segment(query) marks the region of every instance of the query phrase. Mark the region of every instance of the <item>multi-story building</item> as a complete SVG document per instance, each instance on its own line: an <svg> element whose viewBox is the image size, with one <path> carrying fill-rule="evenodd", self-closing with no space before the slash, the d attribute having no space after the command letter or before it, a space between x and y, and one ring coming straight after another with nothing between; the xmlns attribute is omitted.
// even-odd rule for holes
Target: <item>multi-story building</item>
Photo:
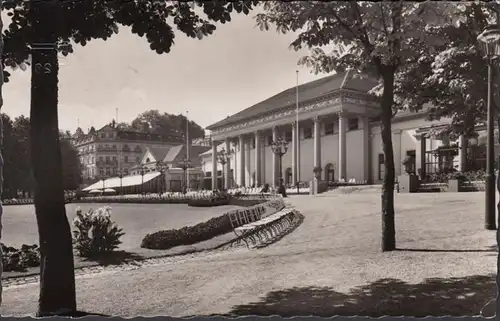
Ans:
<svg viewBox="0 0 500 321"><path fill-rule="evenodd" d="M83 134L80 130L73 136L72 141L73 145L77 150L83 167L82 178L87 182L98 178L116 176L120 170L125 175L129 174L130 168L141 161L141 157L148 147L153 148L166 148L182 144L184 139L182 135L174 132L170 135L166 136L128 131L117 129L114 121L98 130L90 130L88 134Z"/></svg>

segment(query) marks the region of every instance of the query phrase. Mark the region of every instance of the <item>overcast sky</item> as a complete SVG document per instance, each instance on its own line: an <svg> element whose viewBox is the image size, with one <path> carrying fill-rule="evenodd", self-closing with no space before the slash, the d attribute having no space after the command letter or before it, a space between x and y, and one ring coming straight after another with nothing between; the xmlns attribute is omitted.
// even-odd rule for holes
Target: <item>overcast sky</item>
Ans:
<svg viewBox="0 0 500 321"><path fill-rule="evenodd" d="M59 123L61 129L76 129L78 121L85 132L91 125L99 127L111 121L119 108L119 121L129 122L144 110L154 109L175 114L189 112L189 117L204 127L295 85L296 81L296 72L299 68L299 82L303 83L325 76L311 74L307 67L297 68L297 60L308 52L295 52L287 47L295 36L278 34L274 31L263 32L256 27L253 16L236 15L232 22L218 27L215 34L201 40L188 38L177 32L176 43L169 54L159 55L149 49L147 41L134 35L126 28L122 28L119 34L107 41L95 40L85 47L78 47L60 69L59 106ZM3 111L12 117L22 114L29 115L29 95L30 73L19 71L14 72L11 80L4 88L4 104Z"/></svg>

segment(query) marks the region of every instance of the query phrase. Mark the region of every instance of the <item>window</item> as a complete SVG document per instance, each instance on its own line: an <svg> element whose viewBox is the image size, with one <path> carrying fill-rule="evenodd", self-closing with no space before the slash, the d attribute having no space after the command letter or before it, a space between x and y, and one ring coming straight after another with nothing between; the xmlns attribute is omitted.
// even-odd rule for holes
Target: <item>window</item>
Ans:
<svg viewBox="0 0 500 321"><path fill-rule="evenodd" d="M350 131L359 129L359 127L358 118L349 118L348 121L348 130Z"/></svg>
<svg viewBox="0 0 500 321"><path fill-rule="evenodd" d="M128 156L124 156L124 162L127 163L128 163Z"/></svg>
<svg viewBox="0 0 500 321"><path fill-rule="evenodd" d="M110 159L110 157L108 156L106 156L106 163L109 163Z"/></svg>
<svg viewBox="0 0 500 321"><path fill-rule="evenodd" d="M212 175L211 174L213 173L209 172L205 172L205 176L207 177L211 177Z"/></svg>
<svg viewBox="0 0 500 321"><path fill-rule="evenodd" d="M105 149L108 150L109 150L109 144L105 144Z"/></svg>
<svg viewBox="0 0 500 321"><path fill-rule="evenodd" d="M325 123L325 135L333 135L334 133L334 123L332 122L328 123Z"/></svg>
<svg viewBox="0 0 500 321"><path fill-rule="evenodd" d="M95 157L92 157L91 160L91 164L94 164L95 162Z"/></svg>
<svg viewBox="0 0 500 321"><path fill-rule="evenodd" d="M100 136L100 138L105 138L105 133L101 133Z"/></svg>
<svg viewBox="0 0 500 321"><path fill-rule="evenodd" d="M305 127L304 130L304 139L308 139L312 138L313 134L312 131L313 133L312 127Z"/></svg>
<svg viewBox="0 0 500 321"><path fill-rule="evenodd" d="M117 148L116 144L113 144L112 147L112 149L116 149Z"/></svg>
<svg viewBox="0 0 500 321"><path fill-rule="evenodd" d="M99 156L99 160L101 163L104 159L103 156Z"/></svg>
<svg viewBox="0 0 500 321"><path fill-rule="evenodd" d="M146 158L146 163L149 163L150 162L150 158L148 158L150 157Z"/></svg>
<svg viewBox="0 0 500 321"><path fill-rule="evenodd" d="M113 156L112 159L115 163L117 159L117 157L115 156Z"/></svg>
<svg viewBox="0 0 500 321"><path fill-rule="evenodd" d="M114 137L113 133L109 133L108 136L109 138L113 138Z"/></svg>
<svg viewBox="0 0 500 321"><path fill-rule="evenodd" d="M385 164L385 160L384 155L383 153L379 153L378 156L378 180L383 180L384 175L385 171L384 164Z"/></svg>
<svg viewBox="0 0 500 321"><path fill-rule="evenodd" d="M293 137L292 132L293 131L288 131L290 132L286 132L285 135L285 139L287 142L291 142Z"/></svg>

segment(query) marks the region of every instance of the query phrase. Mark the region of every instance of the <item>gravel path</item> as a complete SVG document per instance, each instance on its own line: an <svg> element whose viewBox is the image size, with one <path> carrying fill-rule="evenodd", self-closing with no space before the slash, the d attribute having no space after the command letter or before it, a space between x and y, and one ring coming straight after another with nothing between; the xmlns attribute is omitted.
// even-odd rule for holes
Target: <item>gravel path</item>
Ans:
<svg viewBox="0 0 500 321"><path fill-rule="evenodd" d="M483 230L484 193L397 194L396 199L397 218L396 223L398 248L403 250L386 253L380 252L380 193L352 193L348 194L330 193L320 197L297 196L287 199L305 215L305 221L294 232L269 247L258 250L237 249L171 258L131 270L103 270L97 273L77 277L77 295L80 309L125 317L163 315L181 316L214 314L311 315L327 316L336 314L377 316L386 314L395 315L475 315L493 297L495 289L492 276L496 271L495 232ZM35 312L38 293L37 284L8 287L4 290L2 316L22 316Z"/></svg>

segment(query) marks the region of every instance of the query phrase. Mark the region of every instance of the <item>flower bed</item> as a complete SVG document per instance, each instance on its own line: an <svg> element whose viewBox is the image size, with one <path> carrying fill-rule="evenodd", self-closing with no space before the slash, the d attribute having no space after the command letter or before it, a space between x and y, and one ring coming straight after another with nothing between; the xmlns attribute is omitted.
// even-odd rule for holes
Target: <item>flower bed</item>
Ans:
<svg viewBox="0 0 500 321"><path fill-rule="evenodd" d="M17 271L15 272L24 271L30 267L38 267L40 264L40 250L38 245L29 245L23 244L19 250L15 248L6 246L1 242L2 253L3 253L2 257L3 271L6 272Z"/></svg>
<svg viewBox="0 0 500 321"><path fill-rule="evenodd" d="M182 245L189 245L205 241L224 234L230 233L233 229L228 216L225 212L223 215L211 219L205 222L200 223L193 226L184 227L180 229L174 229L159 231L145 236L141 243L141 248L156 249L163 249L163 250ZM267 199L261 198L259 199L250 199L255 202L259 202L258 204L266 203ZM277 201L270 200L268 204L273 204Z"/></svg>

